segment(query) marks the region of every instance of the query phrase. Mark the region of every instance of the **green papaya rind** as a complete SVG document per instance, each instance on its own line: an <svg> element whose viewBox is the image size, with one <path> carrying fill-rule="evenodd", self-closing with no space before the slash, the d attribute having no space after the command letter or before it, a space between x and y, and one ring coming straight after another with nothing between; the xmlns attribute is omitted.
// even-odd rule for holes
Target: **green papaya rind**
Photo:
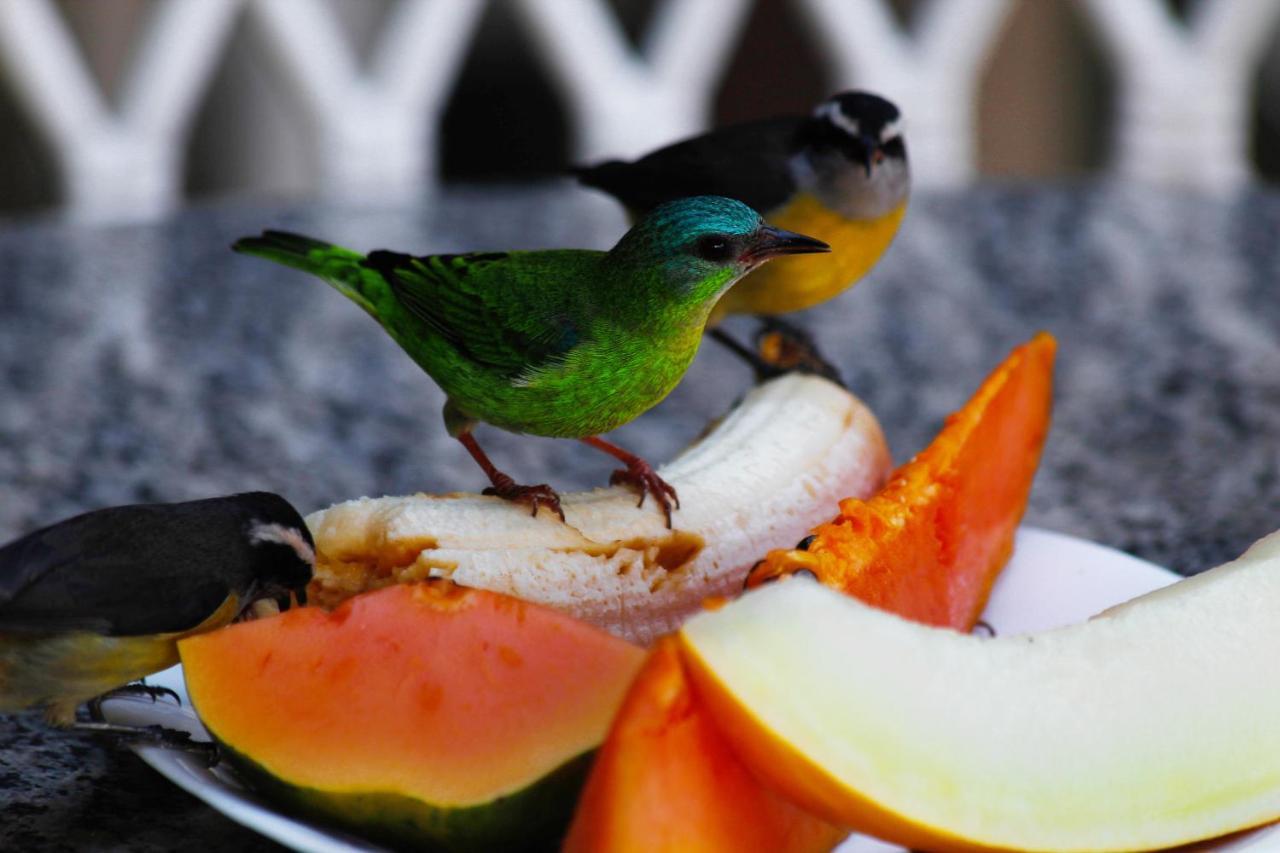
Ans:
<svg viewBox="0 0 1280 853"><path fill-rule="evenodd" d="M351 833L397 850L436 851L443 853L471 853L475 851L555 851L572 818L574 807L594 759L595 749L576 756L522 790L473 806L438 806L389 791L337 792L296 785L279 777L248 756L219 740L220 755L233 767L239 779L249 788L290 814Z"/></svg>

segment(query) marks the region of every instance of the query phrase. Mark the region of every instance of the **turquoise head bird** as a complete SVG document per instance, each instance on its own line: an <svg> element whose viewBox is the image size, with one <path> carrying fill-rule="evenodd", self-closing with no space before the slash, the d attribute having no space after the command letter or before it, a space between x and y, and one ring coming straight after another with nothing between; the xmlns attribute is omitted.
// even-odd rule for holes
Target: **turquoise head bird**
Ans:
<svg viewBox="0 0 1280 853"><path fill-rule="evenodd" d="M746 204L723 197L705 196L675 200L653 208L609 252L567 249L416 256L381 250L365 255L306 237L275 231L238 241L232 249L312 273L330 284L366 311L445 392L444 418L448 432L462 442L492 482L486 493L531 504L535 515L543 502L563 517L557 494L548 485L520 486L490 462L471 433L481 421L512 432L583 440L626 464L610 481L629 483L654 496L670 523L675 492L643 460L599 437L657 405L679 382L695 356L710 313L721 295L743 276L775 256L828 251L825 243L768 225Z"/></svg>

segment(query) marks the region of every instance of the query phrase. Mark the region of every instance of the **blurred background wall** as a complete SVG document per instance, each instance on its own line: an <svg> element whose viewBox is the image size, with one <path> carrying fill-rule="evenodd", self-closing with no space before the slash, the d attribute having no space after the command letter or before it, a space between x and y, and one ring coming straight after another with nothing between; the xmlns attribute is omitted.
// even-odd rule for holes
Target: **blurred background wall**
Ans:
<svg viewBox="0 0 1280 853"><path fill-rule="evenodd" d="M975 108L976 174L983 179L1075 178L1104 168L1112 149L1116 116L1116 71L1081 0L1013 0L982 63ZM443 110L436 166L442 181L519 181L559 174L573 158L571 121L562 98L513 0L485 1ZM246 15L238 12L183 139L182 196L197 199L221 196L304 197L314 192L317 165L306 114L290 93ZM807 109L829 92L823 57L811 28L792 0L748 0L750 8L719 73L711 113L717 124ZM118 105L122 81L142 27L157 5L174 0L56 0L54 4L108 104ZM0 82L0 211L10 214L55 207L63 197L56 161L14 88L11 76ZM1280 179L1280 50L1270 23L1265 48L1249 79L1248 154L1256 177L1266 180ZM360 63L369 63L394 0L322 0ZM661 0L605 0L629 39L639 43ZM899 24L909 30L930 0L875 0L886 5ZM1196 8L1189 0L1103 0L1116 3L1161 3L1180 21ZM1203 0L1208 3L1240 3L1252 0ZM931 0L965 5L975 0ZM478 0L435 0L439 2L482 3ZM0 0L2 4L44 0Z"/></svg>

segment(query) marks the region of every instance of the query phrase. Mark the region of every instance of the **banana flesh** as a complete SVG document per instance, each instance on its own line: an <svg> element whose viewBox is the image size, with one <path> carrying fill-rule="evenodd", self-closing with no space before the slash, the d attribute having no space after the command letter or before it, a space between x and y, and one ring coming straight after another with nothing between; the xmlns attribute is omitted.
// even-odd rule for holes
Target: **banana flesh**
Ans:
<svg viewBox="0 0 1280 853"><path fill-rule="evenodd" d="M792 374L758 386L696 442L658 472L678 491L681 503L670 531L652 498L638 509L636 491L620 486L561 496L566 523L545 509L533 518L526 507L476 493L355 499L315 513L306 518L317 545L316 575L309 592L314 602L331 607L360 591L440 575L463 585L493 590L559 609L642 645L675 629L709 597L737 595L752 564L770 549L792 546L815 525L832 517L840 498L870 496L886 479L892 463L880 426L868 408L846 390L822 378Z"/></svg>

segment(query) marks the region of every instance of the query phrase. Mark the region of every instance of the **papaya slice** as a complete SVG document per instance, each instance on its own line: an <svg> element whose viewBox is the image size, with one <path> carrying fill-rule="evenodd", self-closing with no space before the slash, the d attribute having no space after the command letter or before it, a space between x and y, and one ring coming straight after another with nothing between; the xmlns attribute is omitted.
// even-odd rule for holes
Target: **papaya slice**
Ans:
<svg viewBox="0 0 1280 853"><path fill-rule="evenodd" d="M987 378L963 408L950 416L930 446L895 471L888 483L869 500L843 499L836 519L816 527L800 549L771 551L747 576L748 589L805 569L821 582L876 607L925 624L970 630L981 614L996 576L1011 555L1014 533L1022 517L1050 423L1053 366L1057 342L1044 331L1016 349Z"/></svg>
<svg viewBox="0 0 1280 853"><path fill-rule="evenodd" d="M434 581L390 587L355 597L332 612L303 608L192 638L178 645L190 697L201 719L247 782L288 809L391 845L450 850L541 849L553 846L565 832L591 760L644 657L642 649L555 611L495 593Z"/></svg>
<svg viewBox="0 0 1280 853"><path fill-rule="evenodd" d="M563 849L565 853L656 853L667 850L694 853L737 853L744 850L767 850L782 853L802 853L830 850L848 832L808 814L763 787L740 762L692 692L675 638L659 640L625 699L611 732L596 758Z"/></svg>

